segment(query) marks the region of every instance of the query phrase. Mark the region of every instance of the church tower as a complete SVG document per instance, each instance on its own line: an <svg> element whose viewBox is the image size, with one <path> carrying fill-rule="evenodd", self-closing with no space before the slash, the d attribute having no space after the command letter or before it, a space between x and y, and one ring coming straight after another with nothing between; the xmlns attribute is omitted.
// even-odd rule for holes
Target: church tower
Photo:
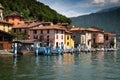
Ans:
<svg viewBox="0 0 120 80"><path fill-rule="evenodd" d="M1 4L0 2L0 20L3 20L3 12L4 8Z"/></svg>

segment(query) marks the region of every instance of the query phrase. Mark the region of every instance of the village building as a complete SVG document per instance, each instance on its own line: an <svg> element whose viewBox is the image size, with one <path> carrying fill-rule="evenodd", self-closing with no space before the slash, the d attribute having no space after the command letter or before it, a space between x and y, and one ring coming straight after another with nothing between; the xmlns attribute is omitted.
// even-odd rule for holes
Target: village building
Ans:
<svg viewBox="0 0 120 80"><path fill-rule="evenodd" d="M42 24L38 22L31 22L29 23L22 24L14 25L12 29L14 32L15 34L16 32L17 36L21 36L20 35L24 37L21 39L30 39L30 29L36 27L38 27ZM17 40L19 39L21 38L17 38Z"/></svg>
<svg viewBox="0 0 120 80"><path fill-rule="evenodd" d="M75 28L71 28L72 36L75 42L75 47L76 47L80 44L83 49L85 46L86 46L90 48L97 48L102 47L100 48L104 47L104 32L99 29L93 28L83 28L73 27Z"/></svg>
<svg viewBox="0 0 120 80"><path fill-rule="evenodd" d="M62 26L65 30L65 41L63 42L65 42L64 46L65 44L65 49L69 49L74 48L74 40L72 38L72 32L70 31L70 27L68 23L59 23L56 25Z"/></svg>
<svg viewBox="0 0 120 80"><path fill-rule="evenodd" d="M65 31L65 49L69 49L74 48L74 40L72 38L72 32L68 31Z"/></svg>
<svg viewBox="0 0 120 80"><path fill-rule="evenodd" d="M15 36L10 34L11 33L6 32L2 30L0 30L0 50L6 49L7 50L11 49L12 47L12 41Z"/></svg>
<svg viewBox="0 0 120 80"><path fill-rule="evenodd" d="M116 38L116 34L110 33L106 33L108 32L104 33L105 42L104 46L105 44L105 48L112 48L116 49L116 45L117 43Z"/></svg>
<svg viewBox="0 0 120 80"><path fill-rule="evenodd" d="M0 30L6 31L7 32L12 29L13 24L10 23L3 20L3 12L4 8L1 4L0 2Z"/></svg>
<svg viewBox="0 0 120 80"><path fill-rule="evenodd" d="M86 30L91 32L91 47L96 48L104 48L104 33L103 29L98 28L94 27L89 27L91 28L86 28L88 29Z"/></svg>
<svg viewBox="0 0 120 80"><path fill-rule="evenodd" d="M8 32L12 29L13 24L10 23L2 20L0 20L0 30L2 30Z"/></svg>
<svg viewBox="0 0 120 80"><path fill-rule="evenodd" d="M5 18L6 21L13 24L15 26L20 24L24 24L24 16L16 12L13 12L13 13L6 15Z"/></svg>
<svg viewBox="0 0 120 80"><path fill-rule="evenodd" d="M31 29L30 38L31 39L37 39L39 43L40 42L41 42L40 46L46 46L50 44L53 48L57 48L55 47L57 46L61 47L63 43L64 45L65 41L64 43L65 38L64 40L65 36L65 29L64 28L57 25L52 25L54 26L42 26Z"/></svg>
<svg viewBox="0 0 120 80"><path fill-rule="evenodd" d="M9 33L9 32L12 28L13 24L5 21L3 19L3 11L4 9L2 5L0 3L0 50L3 49L7 49L7 50L12 48L12 41L15 36Z"/></svg>

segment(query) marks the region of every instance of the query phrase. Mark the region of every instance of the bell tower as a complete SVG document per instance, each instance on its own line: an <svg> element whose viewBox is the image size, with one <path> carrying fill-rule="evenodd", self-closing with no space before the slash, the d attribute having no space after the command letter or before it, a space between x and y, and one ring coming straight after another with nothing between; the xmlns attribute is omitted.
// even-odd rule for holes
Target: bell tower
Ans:
<svg viewBox="0 0 120 80"><path fill-rule="evenodd" d="M0 2L0 20L3 20L3 12L4 8Z"/></svg>

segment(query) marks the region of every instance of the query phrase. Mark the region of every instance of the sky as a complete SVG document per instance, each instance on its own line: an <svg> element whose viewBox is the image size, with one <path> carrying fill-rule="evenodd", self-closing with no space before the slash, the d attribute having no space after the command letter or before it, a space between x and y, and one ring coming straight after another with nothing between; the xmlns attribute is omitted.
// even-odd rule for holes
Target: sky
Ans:
<svg viewBox="0 0 120 80"><path fill-rule="evenodd" d="M109 8L113 7L120 6L120 0L36 0L39 1L45 4L45 5L49 5L48 6L56 11L61 14L66 16L67 17L76 17L82 15L86 15L92 13L94 13L100 10Z"/></svg>

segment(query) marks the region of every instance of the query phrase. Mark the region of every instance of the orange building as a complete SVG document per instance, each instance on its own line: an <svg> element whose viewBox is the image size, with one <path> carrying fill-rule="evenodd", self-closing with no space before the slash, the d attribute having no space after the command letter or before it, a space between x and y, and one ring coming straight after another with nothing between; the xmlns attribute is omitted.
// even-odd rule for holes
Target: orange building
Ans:
<svg viewBox="0 0 120 80"><path fill-rule="evenodd" d="M5 16L5 20L8 22L14 24L12 25L24 24L24 19L23 15L17 14L19 13L14 12L14 13L9 14Z"/></svg>

